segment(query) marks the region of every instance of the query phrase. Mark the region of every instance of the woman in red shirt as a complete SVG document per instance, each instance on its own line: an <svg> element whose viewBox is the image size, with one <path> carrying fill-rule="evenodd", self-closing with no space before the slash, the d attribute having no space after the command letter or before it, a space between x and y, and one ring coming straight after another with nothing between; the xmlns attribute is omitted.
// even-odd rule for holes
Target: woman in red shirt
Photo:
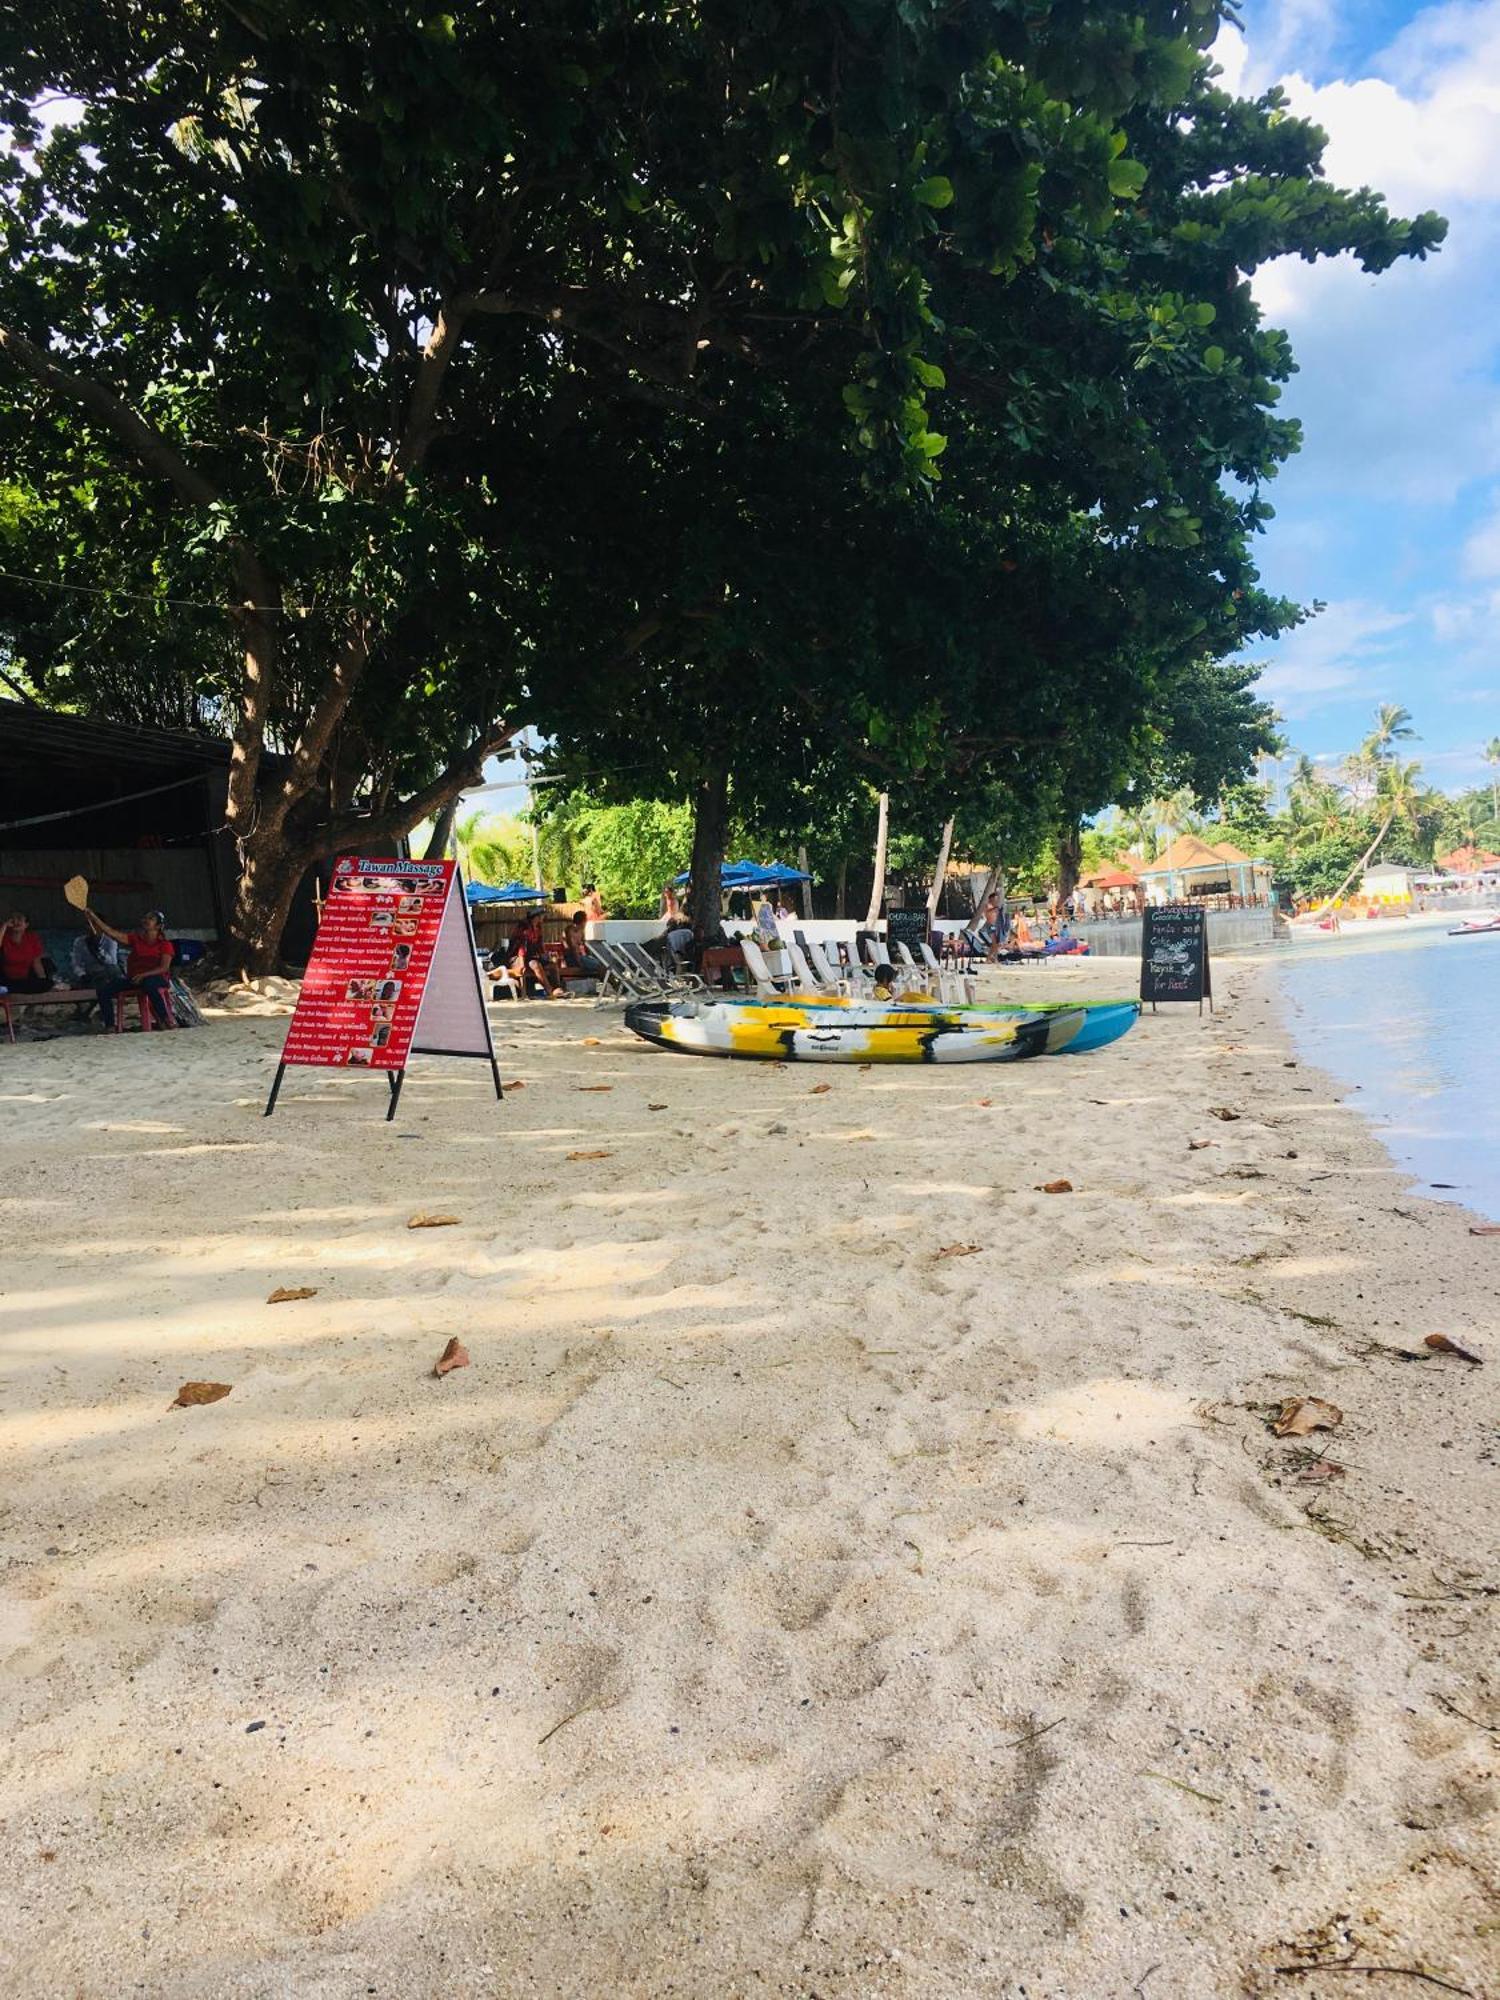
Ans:
<svg viewBox="0 0 1500 2000"><path fill-rule="evenodd" d="M91 928L126 948L126 975L99 988L99 1002L106 1030L114 1030L117 996L127 991L144 992L158 1026L169 1026L170 967L176 947L164 936L162 912L146 912L137 931L121 932L106 923L91 910L85 909L84 915Z"/></svg>
<svg viewBox="0 0 1500 2000"><path fill-rule="evenodd" d="M41 993L50 990L54 982L46 969L43 940L30 926L25 913L15 912L7 917L0 933L0 986L14 993Z"/></svg>

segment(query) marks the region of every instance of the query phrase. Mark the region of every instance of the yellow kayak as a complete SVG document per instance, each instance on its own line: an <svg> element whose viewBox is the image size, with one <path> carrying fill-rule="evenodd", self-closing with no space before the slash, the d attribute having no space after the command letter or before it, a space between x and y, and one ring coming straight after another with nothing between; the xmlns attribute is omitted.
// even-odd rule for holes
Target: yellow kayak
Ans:
<svg viewBox="0 0 1500 2000"><path fill-rule="evenodd" d="M677 1052L754 1059L863 1063L961 1063L1017 1061L1064 1049L1085 1025L1083 1008L962 1020L939 1010L882 1002L820 1015L803 1005L768 1002L750 1009L733 1001L638 1001L625 1010L625 1024L642 1038Z"/></svg>

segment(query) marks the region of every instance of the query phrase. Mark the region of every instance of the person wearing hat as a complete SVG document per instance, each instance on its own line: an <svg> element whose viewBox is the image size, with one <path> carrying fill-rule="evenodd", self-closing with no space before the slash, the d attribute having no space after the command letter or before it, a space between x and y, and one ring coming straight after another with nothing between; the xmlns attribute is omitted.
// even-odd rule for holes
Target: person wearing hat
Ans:
<svg viewBox="0 0 1500 2000"><path fill-rule="evenodd" d="M145 912L136 931L122 932L104 922L91 909L82 911L91 929L126 948L125 977L118 976L98 989L100 1007L106 1030L114 1030L118 997L129 990L144 993L158 1027L170 1027L170 969L176 948L165 935L161 911Z"/></svg>

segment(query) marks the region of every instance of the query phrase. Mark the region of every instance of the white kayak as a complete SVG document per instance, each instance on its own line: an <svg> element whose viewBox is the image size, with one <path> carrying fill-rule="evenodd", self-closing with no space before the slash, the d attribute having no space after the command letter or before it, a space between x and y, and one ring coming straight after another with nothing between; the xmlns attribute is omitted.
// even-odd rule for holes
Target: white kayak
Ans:
<svg viewBox="0 0 1500 2000"><path fill-rule="evenodd" d="M751 1009L732 1002L693 1001L640 1001L625 1009L625 1024L644 1039L678 1052L745 1059L859 1063L963 1063L1016 1061L1060 1051L1083 1030L1087 1016L1082 1008L959 1020L931 1009L905 1008L898 1002L869 1004L813 1017L805 1006L767 1004Z"/></svg>

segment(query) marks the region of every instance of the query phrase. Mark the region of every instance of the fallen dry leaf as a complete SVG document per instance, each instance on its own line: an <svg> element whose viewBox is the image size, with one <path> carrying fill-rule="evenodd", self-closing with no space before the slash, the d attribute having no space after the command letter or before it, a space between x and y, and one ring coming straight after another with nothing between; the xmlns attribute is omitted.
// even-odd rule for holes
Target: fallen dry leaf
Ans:
<svg viewBox="0 0 1500 2000"><path fill-rule="evenodd" d="M1058 1179L1037 1185L1037 1190L1050 1194L1062 1194L1074 1191L1072 1183L1066 1179Z"/></svg>
<svg viewBox="0 0 1500 2000"><path fill-rule="evenodd" d="M435 1228L458 1225L460 1220L459 1216L448 1214L430 1214L423 1212L409 1218L407 1225L408 1229L416 1229Z"/></svg>
<svg viewBox="0 0 1500 2000"><path fill-rule="evenodd" d="M433 1367L434 1376L441 1377L453 1370L471 1365L469 1354L455 1335L449 1339Z"/></svg>
<svg viewBox="0 0 1500 2000"><path fill-rule="evenodd" d="M511 1092L521 1090L526 1087L525 1081L520 1079L511 1079L503 1082L503 1090Z"/></svg>
<svg viewBox="0 0 1500 2000"><path fill-rule="evenodd" d="M318 1288L302 1286L303 1287L277 1287L268 1297L266 1303L271 1304L296 1301L316 1296Z"/></svg>
<svg viewBox="0 0 1500 2000"><path fill-rule="evenodd" d="M1481 1357L1458 1344L1445 1335L1439 1333L1426 1336L1424 1344L1428 1349L1452 1355L1474 1365L1482 1365Z"/></svg>
<svg viewBox="0 0 1500 2000"><path fill-rule="evenodd" d="M1242 1115L1229 1107L1209 1107L1209 1114L1224 1122L1237 1122Z"/></svg>
<svg viewBox="0 0 1500 2000"><path fill-rule="evenodd" d="M981 1246L973 1243L955 1243L940 1247L935 1254L938 1259L963 1256L977 1253Z"/></svg>
<svg viewBox="0 0 1500 2000"><path fill-rule="evenodd" d="M587 1046L594 1047L602 1045L602 1038L594 1036L586 1036L582 1038L582 1046Z"/></svg>
<svg viewBox="0 0 1500 2000"><path fill-rule="evenodd" d="M1215 1146L1217 1142L1202 1140L1188 1140L1188 1150L1193 1151L1206 1149Z"/></svg>
<svg viewBox="0 0 1500 2000"><path fill-rule="evenodd" d="M978 1107L987 1108L991 1107L993 1101L991 1098L985 1097L975 1100L975 1103Z"/></svg>
<svg viewBox="0 0 1500 2000"><path fill-rule="evenodd" d="M568 1161L585 1161L612 1157L612 1152L608 1149L580 1149L569 1151L565 1156Z"/></svg>
<svg viewBox="0 0 1500 2000"><path fill-rule="evenodd" d="M861 1063L858 1067L859 1073L864 1073L870 1071L874 1065L868 1063Z"/></svg>
<svg viewBox="0 0 1500 2000"><path fill-rule="evenodd" d="M170 1408L191 1407L213 1403L231 1394L232 1385L208 1381L187 1381L180 1388Z"/></svg>
<svg viewBox="0 0 1500 2000"><path fill-rule="evenodd" d="M1341 1463L1320 1457L1310 1460L1297 1474L1298 1483L1318 1483L1344 1477L1346 1469Z"/></svg>
<svg viewBox="0 0 1500 2000"><path fill-rule="evenodd" d="M1338 1407L1316 1397L1300 1398L1284 1398L1278 1415L1272 1422L1273 1433L1280 1437L1303 1437L1322 1429L1332 1429L1342 1421L1343 1413Z"/></svg>
<svg viewBox="0 0 1500 2000"><path fill-rule="evenodd" d="M577 1086L576 1089L581 1093L599 1093L612 1091L613 1085L596 1085L594 1086Z"/></svg>
<svg viewBox="0 0 1500 2000"><path fill-rule="evenodd" d="M663 1102L652 1102L647 1105L648 1111L659 1111L669 1108L667 1104Z"/></svg>
<svg viewBox="0 0 1500 2000"><path fill-rule="evenodd" d="M831 1084L824 1082L811 1087L810 1094L824 1094L829 1092L832 1088Z"/></svg>
<svg viewBox="0 0 1500 2000"><path fill-rule="evenodd" d="M1470 1226L1469 1233L1476 1236L1495 1236L1500 1237L1500 1225L1488 1224Z"/></svg>

